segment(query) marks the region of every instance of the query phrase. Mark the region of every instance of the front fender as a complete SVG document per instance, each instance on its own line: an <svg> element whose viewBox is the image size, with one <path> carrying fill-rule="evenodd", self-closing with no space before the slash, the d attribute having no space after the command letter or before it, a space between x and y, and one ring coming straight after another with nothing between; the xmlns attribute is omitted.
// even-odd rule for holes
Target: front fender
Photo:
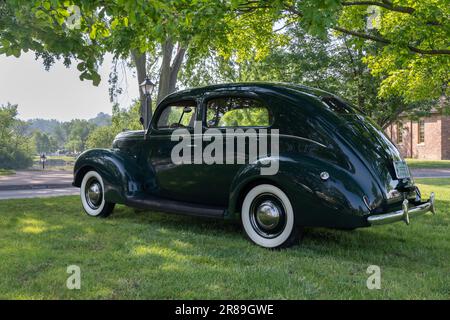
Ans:
<svg viewBox="0 0 450 320"><path fill-rule="evenodd" d="M131 195L140 191L143 180L142 171L134 158L124 153L117 149L91 149L81 154L76 161L74 169L74 179L73 186L81 187L82 178L88 171L95 170L101 175L104 181L105 193L105 197L106 201L116 203L125 203L126 197Z"/></svg>

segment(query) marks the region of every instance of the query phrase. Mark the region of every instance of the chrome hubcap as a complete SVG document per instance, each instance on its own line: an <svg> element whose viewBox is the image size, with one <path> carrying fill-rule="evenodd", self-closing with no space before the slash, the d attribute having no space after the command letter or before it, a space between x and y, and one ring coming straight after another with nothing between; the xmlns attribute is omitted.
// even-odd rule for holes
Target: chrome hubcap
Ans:
<svg viewBox="0 0 450 320"><path fill-rule="evenodd" d="M281 213L279 209L273 202L269 201L265 201L259 205L256 209L256 217L258 224L262 227L267 230L272 230L278 226L280 219Z"/></svg>
<svg viewBox="0 0 450 320"><path fill-rule="evenodd" d="M102 188L100 183L96 180L91 180L87 185L85 194L88 205L93 209L98 209L100 206L103 199Z"/></svg>
<svg viewBox="0 0 450 320"><path fill-rule="evenodd" d="M255 231L261 236L269 239L278 236L284 229L286 222L286 218L285 209L282 201L272 194L266 193L260 195L254 199L250 208L251 212L250 217L251 223Z"/></svg>

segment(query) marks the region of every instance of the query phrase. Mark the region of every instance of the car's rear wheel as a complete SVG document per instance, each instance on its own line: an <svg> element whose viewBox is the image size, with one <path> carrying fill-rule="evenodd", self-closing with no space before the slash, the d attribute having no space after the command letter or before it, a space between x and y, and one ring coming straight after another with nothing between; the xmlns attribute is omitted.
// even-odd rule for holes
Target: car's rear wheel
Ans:
<svg viewBox="0 0 450 320"><path fill-rule="evenodd" d="M242 205L241 216L242 225L249 239L258 245L267 248L284 248L289 247L298 242L300 229L296 227L293 209L290 201L286 194L276 186L269 184L262 184L256 186L249 191L245 197Z"/></svg>
<svg viewBox="0 0 450 320"><path fill-rule="evenodd" d="M112 212L114 208L115 204L105 201L104 187L104 183L102 177L98 172L94 171L88 171L84 176L82 182L80 191L80 195L83 207L85 211L89 216L96 217L105 217L109 216Z"/></svg>

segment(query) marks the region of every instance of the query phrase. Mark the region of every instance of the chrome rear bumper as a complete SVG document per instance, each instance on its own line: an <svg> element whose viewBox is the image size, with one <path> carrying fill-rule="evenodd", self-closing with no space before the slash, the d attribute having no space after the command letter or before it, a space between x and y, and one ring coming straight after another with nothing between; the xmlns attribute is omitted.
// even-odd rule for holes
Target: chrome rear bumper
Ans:
<svg viewBox="0 0 450 320"><path fill-rule="evenodd" d="M410 222L410 218L414 218L418 216L422 215L428 212L435 214L435 197L434 193L431 193L429 201L420 205L409 208L409 204L408 200L404 200L402 205L402 209L394 212L378 215L369 216L368 221L370 225L379 225L393 223L399 221L404 221L408 226Z"/></svg>

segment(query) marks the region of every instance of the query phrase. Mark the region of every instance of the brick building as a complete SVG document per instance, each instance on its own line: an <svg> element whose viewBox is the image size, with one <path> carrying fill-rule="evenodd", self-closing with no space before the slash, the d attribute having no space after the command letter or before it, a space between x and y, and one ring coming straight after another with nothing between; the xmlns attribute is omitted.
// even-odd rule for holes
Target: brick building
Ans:
<svg viewBox="0 0 450 320"><path fill-rule="evenodd" d="M418 120L420 121L403 118L398 122L390 126L386 129L386 133L397 146L404 158L411 158L435 160L439 160L450 159L450 116L446 116L437 111L433 111L430 116Z"/></svg>

